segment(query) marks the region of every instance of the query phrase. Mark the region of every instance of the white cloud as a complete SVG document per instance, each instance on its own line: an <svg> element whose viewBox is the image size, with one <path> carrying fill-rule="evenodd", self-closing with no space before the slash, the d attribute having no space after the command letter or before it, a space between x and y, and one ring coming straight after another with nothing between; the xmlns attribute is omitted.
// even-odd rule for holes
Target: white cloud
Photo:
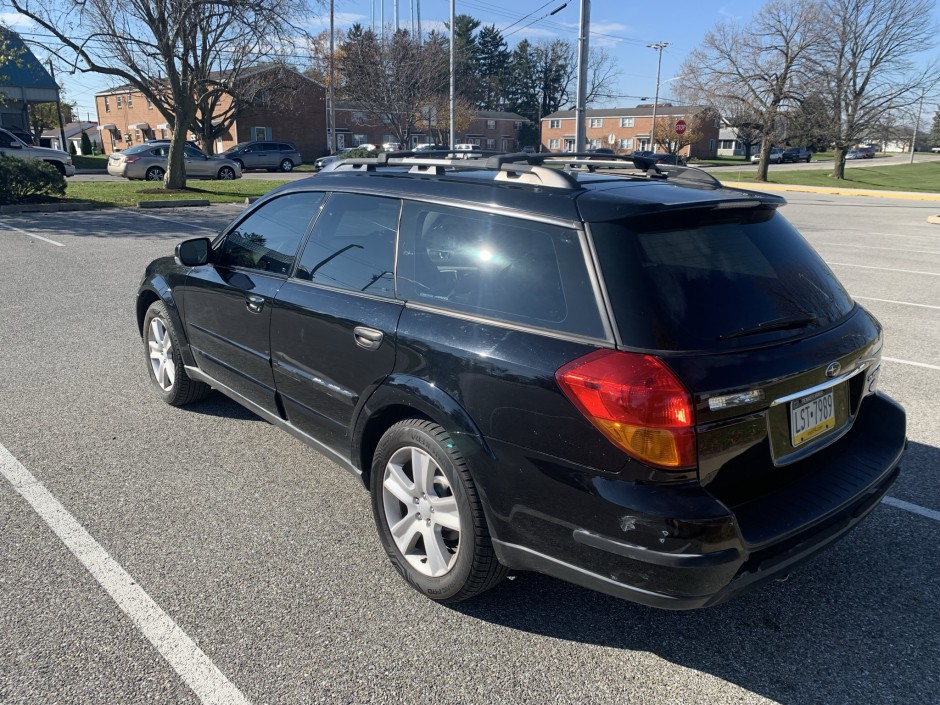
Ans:
<svg viewBox="0 0 940 705"><path fill-rule="evenodd" d="M742 16L736 14L730 10L725 6L719 7L718 13L724 20L728 20L737 23L742 19Z"/></svg>
<svg viewBox="0 0 940 705"><path fill-rule="evenodd" d="M33 22L30 18L15 12L5 12L0 14L0 24L13 28L29 28L33 27Z"/></svg>

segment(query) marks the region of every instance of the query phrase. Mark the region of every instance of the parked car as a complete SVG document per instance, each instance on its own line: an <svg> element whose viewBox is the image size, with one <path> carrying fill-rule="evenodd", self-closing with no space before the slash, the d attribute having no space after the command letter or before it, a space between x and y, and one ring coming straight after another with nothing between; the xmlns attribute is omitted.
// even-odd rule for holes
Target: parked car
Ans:
<svg viewBox="0 0 940 705"><path fill-rule="evenodd" d="M252 169L265 169L269 171L279 170L283 172L290 172L296 166L302 163L301 155L293 143L284 141L251 141L237 144L224 152L220 155L238 164L241 171Z"/></svg>
<svg viewBox="0 0 940 705"><path fill-rule="evenodd" d="M482 151L480 145L466 143L468 144L456 144L454 149L457 157L466 159L482 157Z"/></svg>
<svg viewBox="0 0 940 705"><path fill-rule="evenodd" d="M783 151L776 147L772 147L768 155L768 163L778 164L783 162ZM754 154L753 153L750 159L751 163L758 163L760 160L760 151Z"/></svg>
<svg viewBox="0 0 940 705"><path fill-rule="evenodd" d="M881 325L845 291L831 270L779 211L786 201L772 194L726 188L700 169L666 170L653 177L564 168L563 155L543 155L560 169L537 164L530 154L495 169L472 159L442 171L409 169L410 160L376 158L370 168L340 164L311 178L282 185L247 208L215 238L190 238L147 267L137 296L136 317L148 376L157 395L172 406L195 403L215 388L350 470L371 492L372 509L383 549L405 581L434 601L456 602L495 586L511 569L537 571L647 605L677 609L709 606L786 573L850 531L876 506L895 480L905 444L905 412L877 389L883 340Z"/></svg>
<svg viewBox="0 0 940 705"><path fill-rule="evenodd" d="M861 154L863 159L871 159L875 157L876 151L874 147L870 146L863 146L858 148L858 150Z"/></svg>
<svg viewBox="0 0 940 705"><path fill-rule="evenodd" d="M861 150L857 149L853 149L846 152L845 159L850 160L860 159L864 158Z"/></svg>
<svg viewBox="0 0 940 705"><path fill-rule="evenodd" d="M399 151L401 150L401 144L397 142L387 142L382 144L381 150L386 152Z"/></svg>
<svg viewBox="0 0 940 705"><path fill-rule="evenodd" d="M803 147L790 147L782 152L781 159L781 163L795 163L803 161L810 163L813 154L810 149Z"/></svg>
<svg viewBox="0 0 940 705"><path fill-rule="evenodd" d="M683 158L670 153L650 153L645 155L637 155L640 156L645 156L645 158L652 159L658 164L685 166L685 162Z"/></svg>
<svg viewBox="0 0 940 705"><path fill-rule="evenodd" d="M22 141L25 145L33 147L37 145L33 134L27 131L17 127L6 127L5 129Z"/></svg>
<svg viewBox="0 0 940 705"><path fill-rule="evenodd" d="M340 160L342 158L337 155L328 155L319 158L315 160L314 165L315 170L318 171L330 164Z"/></svg>
<svg viewBox="0 0 940 705"><path fill-rule="evenodd" d="M52 165L64 176L69 177L75 175L75 170L70 153L61 150L32 146L24 142L12 132L4 128L0 128L0 154L27 160L35 160L44 161Z"/></svg>
<svg viewBox="0 0 940 705"><path fill-rule="evenodd" d="M421 151L447 151L450 149L445 145L438 144L432 143L426 143L424 144L419 144L414 146L412 151L420 152Z"/></svg>
<svg viewBox="0 0 940 705"><path fill-rule="evenodd" d="M151 144L143 143L110 155L107 164L107 170L110 175L135 180L162 181L167 169L169 144ZM211 157L187 144L184 148L185 171L187 178L204 178L226 180L241 178L241 170L238 164L232 160L221 157Z"/></svg>

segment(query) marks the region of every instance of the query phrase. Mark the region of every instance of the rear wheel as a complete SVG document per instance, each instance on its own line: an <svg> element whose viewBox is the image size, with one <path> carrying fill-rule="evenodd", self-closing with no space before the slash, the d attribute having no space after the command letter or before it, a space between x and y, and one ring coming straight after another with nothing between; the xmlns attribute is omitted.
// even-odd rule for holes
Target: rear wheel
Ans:
<svg viewBox="0 0 940 705"><path fill-rule="evenodd" d="M218 176L218 180L233 180L237 177L233 168L228 166L224 166L219 169Z"/></svg>
<svg viewBox="0 0 940 705"><path fill-rule="evenodd" d="M457 602L474 596L494 586L505 577L507 570L496 558L480 501L466 463L447 432L438 425L426 420L412 419L394 424L381 439L374 454L371 477L373 512L381 542L396 569L413 587L431 599L440 602Z"/></svg>
<svg viewBox="0 0 940 705"><path fill-rule="evenodd" d="M163 301L156 301L148 309L144 318L143 340L148 360L148 367L150 379L159 396L167 403L174 406L182 406L202 399L210 392L210 387L202 382L192 380L184 369L179 346L179 335Z"/></svg>
<svg viewBox="0 0 940 705"><path fill-rule="evenodd" d="M162 181L164 177L164 171L161 167L153 166L147 169L145 173L145 180L150 181Z"/></svg>
<svg viewBox="0 0 940 705"><path fill-rule="evenodd" d="M283 172L289 172L293 170L294 166L292 160L286 158L281 161L280 166L280 170Z"/></svg>

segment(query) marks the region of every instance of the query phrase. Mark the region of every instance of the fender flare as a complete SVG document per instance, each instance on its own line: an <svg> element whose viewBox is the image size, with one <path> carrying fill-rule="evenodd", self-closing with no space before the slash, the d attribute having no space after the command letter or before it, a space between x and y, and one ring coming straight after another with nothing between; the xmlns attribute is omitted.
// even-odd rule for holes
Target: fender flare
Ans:
<svg viewBox="0 0 940 705"><path fill-rule="evenodd" d="M180 310L172 293L172 289L162 275L156 274L146 279L141 285L137 295L136 310L138 329L142 337L144 320L147 311L151 304L158 300L162 301L165 305L173 324L181 337L180 353L185 365L195 366L195 360L190 349Z"/></svg>

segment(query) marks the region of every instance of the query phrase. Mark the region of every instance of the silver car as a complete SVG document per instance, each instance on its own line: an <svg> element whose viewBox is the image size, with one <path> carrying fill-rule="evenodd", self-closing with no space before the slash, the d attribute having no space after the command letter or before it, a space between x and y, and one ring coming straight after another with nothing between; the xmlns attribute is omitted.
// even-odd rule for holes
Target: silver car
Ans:
<svg viewBox="0 0 940 705"><path fill-rule="evenodd" d="M107 170L110 175L132 179L152 181L162 181L166 172L169 149L169 143L136 145L119 152L112 153L108 159ZM188 145L184 147L185 170L187 178L201 178L227 180L241 178L241 170L235 162L225 158L208 156L199 150Z"/></svg>

